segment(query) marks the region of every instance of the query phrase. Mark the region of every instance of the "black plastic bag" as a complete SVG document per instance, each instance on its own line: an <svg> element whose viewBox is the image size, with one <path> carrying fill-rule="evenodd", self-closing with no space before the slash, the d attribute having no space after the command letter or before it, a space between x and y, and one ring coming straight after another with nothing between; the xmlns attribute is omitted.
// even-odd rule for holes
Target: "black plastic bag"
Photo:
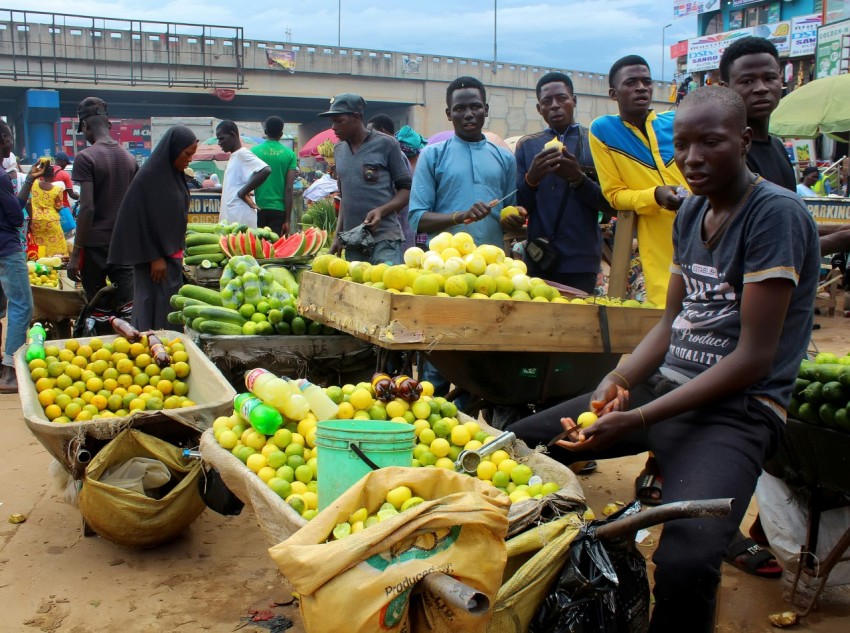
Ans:
<svg viewBox="0 0 850 633"><path fill-rule="evenodd" d="M239 515L245 504L227 487L222 479L218 470L206 464L198 481L198 486L201 497L208 508L224 516L232 516Z"/></svg>
<svg viewBox="0 0 850 633"><path fill-rule="evenodd" d="M648 630L650 595L645 559L636 549L633 535L619 541L603 544L594 537L595 529L602 522L593 522L574 540L562 572L538 610L529 628L529 633L643 633ZM639 511L640 503L634 502L608 519L612 521Z"/></svg>
<svg viewBox="0 0 850 633"><path fill-rule="evenodd" d="M339 243L343 248L352 247L360 250L363 254L368 255L372 252L374 245L374 240L370 231L366 228L363 223L349 230L341 232L337 234L337 239Z"/></svg>

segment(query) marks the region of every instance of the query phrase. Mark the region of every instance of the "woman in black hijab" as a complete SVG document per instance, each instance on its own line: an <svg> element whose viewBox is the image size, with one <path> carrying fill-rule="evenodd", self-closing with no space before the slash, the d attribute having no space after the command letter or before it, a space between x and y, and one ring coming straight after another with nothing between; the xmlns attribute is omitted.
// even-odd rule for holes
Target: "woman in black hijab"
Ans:
<svg viewBox="0 0 850 633"><path fill-rule="evenodd" d="M169 302L171 296L177 293L182 283L182 260L189 205L189 194L183 173L197 149L198 142L194 133L187 127L178 124L167 131L133 180L121 204L112 237L108 260L110 264L129 265L134 266L134 298L132 324L141 331L168 328L167 315L171 309Z"/></svg>

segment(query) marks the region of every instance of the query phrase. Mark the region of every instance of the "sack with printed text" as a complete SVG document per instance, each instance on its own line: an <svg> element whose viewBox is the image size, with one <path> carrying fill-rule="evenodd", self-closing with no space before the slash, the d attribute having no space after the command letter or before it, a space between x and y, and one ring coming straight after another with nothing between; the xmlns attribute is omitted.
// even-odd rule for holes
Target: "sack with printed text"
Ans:
<svg viewBox="0 0 850 633"><path fill-rule="evenodd" d="M270 554L295 591L299 592L302 618L307 632L336 631L355 633L431 631L437 633L485 633L489 616L474 615L454 608L428 591L415 591L418 582L430 572L443 572L485 595L493 603L500 586L507 557L505 538L508 527L509 498L490 484L468 476L441 469L385 468L370 472L291 537L270 549ZM383 505L388 491L405 485L425 501L339 540L331 540L334 528L364 507L372 515Z"/></svg>

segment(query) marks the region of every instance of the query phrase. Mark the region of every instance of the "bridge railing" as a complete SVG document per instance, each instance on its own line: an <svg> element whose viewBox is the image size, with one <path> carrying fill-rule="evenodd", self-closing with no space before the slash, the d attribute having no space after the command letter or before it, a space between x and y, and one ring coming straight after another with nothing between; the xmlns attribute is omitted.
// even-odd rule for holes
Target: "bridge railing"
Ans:
<svg viewBox="0 0 850 633"><path fill-rule="evenodd" d="M608 87L606 74L577 71L555 67L430 54L408 53L358 47L341 47L244 39L242 27L232 27L98 18L94 17L0 9L0 76L17 80L45 80L57 83L115 83L135 85L144 84L191 87L250 88L245 82L245 71L281 72L269 59L277 51L288 51L294 59L294 72L419 81L450 81L463 74L478 77L486 86L533 89L541 75L556 69L572 77L577 95L607 95ZM665 99L670 84L657 83L656 99Z"/></svg>
<svg viewBox="0 0 850 633"><path fill-rule="evenodd" d="M244 48L243 28L148 21L110 19L82 16L0 9L0 76L20 80L35 80L59 83L108 83L136 85L145 84L167 86L244 88L243 52Z"/></svg>

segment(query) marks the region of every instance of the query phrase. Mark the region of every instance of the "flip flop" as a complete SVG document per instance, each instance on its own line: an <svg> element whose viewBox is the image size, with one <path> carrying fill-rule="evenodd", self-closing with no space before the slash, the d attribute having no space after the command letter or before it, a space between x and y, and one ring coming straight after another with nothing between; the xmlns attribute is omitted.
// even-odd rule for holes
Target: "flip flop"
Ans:
<svg viewBox="0 0 850 633"><path fill-rule="evenodd" d="M590 474L596 471L598 466L596 461L592 460L584 462L576 462L568 467L577 475L585 475Z"/></svg>
<svg viewBox="0 0 850 633"><path fill-rule="evenodd" d="M782 575L783 569L777 562L773 554L767 549L757 544L754 540L739 533L729 546L724 556L724 561L751 575L764 578L777 578Z"/></svg>
<svg viewBox="0 0 850 633"><path fill-rule="evenodd" d="M653 506L661 505L663 503L662 496L662 476L650 473L646 468L635 480L635 497L642 505ZM656 498L651 495L652 491L657 491L658 497Z"/></svg>

